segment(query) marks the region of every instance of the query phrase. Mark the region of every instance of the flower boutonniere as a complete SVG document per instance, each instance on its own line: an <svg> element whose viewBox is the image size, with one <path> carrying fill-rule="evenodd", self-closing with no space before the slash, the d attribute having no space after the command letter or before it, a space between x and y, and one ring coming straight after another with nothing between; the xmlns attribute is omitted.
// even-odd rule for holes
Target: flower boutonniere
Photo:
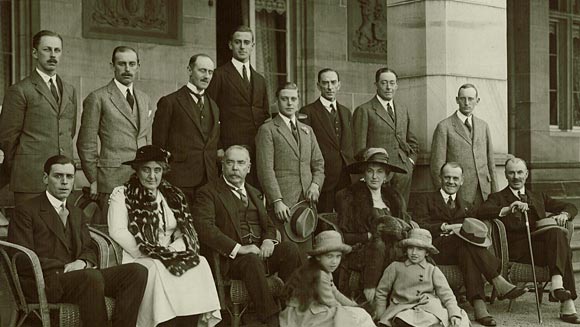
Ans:
<svg viewBox="0 0 580 327"><path fill-rule="evenodd" d="M309 131L307 127L302 126L301 128L302 130L305 134L309 134Z"/></svg>

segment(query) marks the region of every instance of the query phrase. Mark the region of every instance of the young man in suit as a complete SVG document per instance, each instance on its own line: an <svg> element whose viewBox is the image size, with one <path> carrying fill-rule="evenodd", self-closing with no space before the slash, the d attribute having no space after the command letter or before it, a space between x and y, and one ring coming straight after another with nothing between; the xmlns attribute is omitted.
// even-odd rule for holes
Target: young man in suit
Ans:
<svg viewBox="0 0 580 327"><path fill-rule="evenodd" d="M330 68L324 68L318 74L318 81L317 86L321 94L318 100L302 108L299 112L307 116L301 121L312 127L315 134L325 162L324 170L325 180L320 195L317 208L319 212L335 212L335 193L351 184L350 175L345 168L353 162L352 125L352 116L350 110L337 102L336 95L341 86L338 72Z"/></svg>
<svg viewBox="0 0 580 327"><path fill-rule="evenodd" d="M147 281L147 269L139 264L127 264L100 270L94 269L97 263L97 256L92 247L91 240L84 213L67 201L74 185L75 169L73 160L65 156L57 155L48 159L44 165L43 181L46 188L45 192L15 208L15 219L9 225L8 241L23 246L35 252L39 259L44 278L47 299L49 303L65 302L79 305L80 316L83 326L94 327L108 326L108 321L105 300L105 296L116 298L116 305L112 320L114 327L135 326L139 309ZM30 266L27 262L17 260L20 278L26 298L34 303L38 298L34 276Z"/></svg>
<svg viewBox="0 0 580 327"><path fill-rule="evenodd" d="M302 264L298 248L293 242L277 242L276 237L276 229L264 206L263 197L258 190L244 181L251 168L249 152L245 147L233 145L226 150L222 164L223 178L211 182L201 188L196 196L196 202L193 208L194 223L201 243L218 252L221 256L221 268L224 275L243 280L247 287L251 299L256 306L256 311L260 320L270 326L278 326L278 313L280 309L273 298L266 281L266 265L270 273L278 272L278 276L284 281L288 280L293 271Z"/></svg>
<svg viewBox="0 0 580 327"><path fill-rule="evenodd" d="M196 54L190 58L188 68L189 80L188 84L177 91L160 99L157 105L157 110L153 124L153 143L170 152L174 158L170 172L166 176L169 182L177 186L184 192L190 205L193 204L196 189L210 181L218 178L217 164L220 129L219 121L220 117L218 105L204 92L212 79L214 64L210 57L204 54Z"/></svg>
<svg viewBox="0 0 580 327"><path fill-rule="evenodd" d="M471 84L464 84L459 89L456 99L459 109L451 116L439 122L434 132L431 149L431 158L430 162L433 184L437 187L441 187L439 169L445 162L451 161L460 163L464 169L465 182L459 191L463 199L478 205L487 199L490 193L497 191L497 184L495 172L494 152L489 128L486 122L474 116L473 112L480 100L477 88Z"/></svg>
<svg viewBox="0 0 580 327"><path fill-rule="evenodd" d="M279 230L284 231L284 224L290 220L290 208L300 201L306 200L317 203L324 180L324 160L315 135L311 127L298 121L296 117L299 101L298 87L293 83L285 83L277 92L279 115L264 124L260 128L256 137L258 177L265 193L268 204L272 206L276 219L276 224ZM300 244L302 250L307 251L311 246L312 237L309 237L305 242ZM282 239L287 239L287 235L283 232Z"/></svg>
<svg viewBox="0 0 580 327"><path fill-rule="evenodd" d="M551 277L551 284L550 291L554 297L560 301L560 319L566 322L574 324L580 324L580 317L576 312L573 300L577 297L574 274L572 267L572 253L567 236L566 223L573 220L577 213L577 208L572 204L557 200L542 192L532 192L525 185L528 175L528 170L525 161L519 158L509 158L505 164L505 176L508 181L508 186L499 192L492 193L479 209L478 214L482 219L493 219L498 218L505 224L508 240L510 261L526 263L531 263L524 212L526 212L529 219L534 259L536 266L548 266ZM536 225L546 222L553 222L546 228L537 229ZM555 215L547 219L547 212Z"/></svg>
<svg viewBox="0 0 580 327"><path fill-rule="evenodd" d="M449 162L441 166L440 179L441 188L434 192L426 194L417 204L415 211L415 218L421 227L429 230L433 238L433 245L441 252L433 257L438 264L449 265L459 265L465 282L467 297L474 307L476 321L485 326L495 326L496 322L487 310L485 302L484 282L482 275L495 286L499 293L501 298L513 299L525 293L525 288L517 287L507 281L499 274L500 262L487 248L491 243L487 235L487 228L484 223L471 217L476 217L476 208L470 203L464 200L458 191L464 186L463 168L459 163Z"/></svg>
<svg viewBox="0 0 580 327"><path fill-rule="evenodd" d="M43 192L42 172L39 168L51 156L60 154L72 157L73 153L73 141L76 131L77 113L76 92L73 86L63 81L57 73L57 68L60 61L63 49L63 41L60 35L51 31L43 30L34 35L32 42L32 55L36 62L35 70L26 78L10 87L5 95L0 116L0 147L4 153L3 175L4 183L9 180L10 188L14 193L15 206L21 204L27 200L35 197Z"/></svg>
<svg viewBox="0 0 580 327"><path fill-rule="evenodd" d="M250 57L255 46L254 35L251 29L246 26L239 26L233 33L229 42L229 47L232 52L232 60L217 68L207 91L211 98L216 101L220 109L221 132L220 139L224 149L231 145L238 144L248 147L252 160L255 161L255 137L259 128L270 116L268 96L264 77L254 70L250 63ZM255 171L251 171L248 177L248 182L254 186L260 188Z"/></svg>
<svg viewBox="0 0 580 327"><path fill-rule="evenodd" d="M354 149L356 154L364 149L374 147L386 149L393 164L406 170L407 174L395 173L390 182L391 186L398 190L408 203L411 186L412 174L417 157L418 147L417 139L413 133L414 126L407 109L403 104L394 100L395 94L398 88L398 75L391 69L386 67L378 69L375 75L376 96L356 109L353 115Z"/></svg>
<svg viewBox="0 0 580 327"><path fill-rule="evenodd" d="M90 193L92 198L99 201L101 212L101 224L107 224L108 198L113 188L126 182L133 172L132 168L122 163L133 159L138 148L151 143L151 127L154 115L154 108L147 94L135 88L133 82L139 70L139 57L135 49L125 46L119 46L114 49L111 60L111 68L114 73L114 78L106 85L89 94L83 103L83 110L80 130L77 142L77 148L84 173L90 184ZM100 152L97 146L100 140Z"/></svg>

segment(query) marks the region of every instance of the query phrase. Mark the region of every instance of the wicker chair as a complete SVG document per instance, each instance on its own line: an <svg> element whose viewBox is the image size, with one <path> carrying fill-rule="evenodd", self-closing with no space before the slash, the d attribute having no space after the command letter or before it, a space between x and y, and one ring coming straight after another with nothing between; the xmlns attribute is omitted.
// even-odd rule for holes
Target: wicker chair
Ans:
<svg viewBox="0 0 580 327"><path fill-rule="evenodd" d="M49 327L51 323L49 314L50 310L58 310L59 326L63 327L68 326L81 326L78 305L66 303L48 303L46 297L44 279L43 274L39 260L36 254L32 251L19 245L5 241L0 241L0 274L2 274L4 279L8 281L8 289L11 299L17 305L17 321L14 326L20 327L29 315L34 314L40 319L43 327ZM19 280L18 273L15 263L20 256L26 258L31 264L36 282L38 295L38 301L30 303L26 300ZM107 241L97 234L91 231L91 235L94 245L98 251L99 268L104 268L108 267L108 255L104 250L109 247ZM114 308L114 300L110 298L106 298L107 313L110 321ZM7 254L12 253L12 258Z"/></svg>

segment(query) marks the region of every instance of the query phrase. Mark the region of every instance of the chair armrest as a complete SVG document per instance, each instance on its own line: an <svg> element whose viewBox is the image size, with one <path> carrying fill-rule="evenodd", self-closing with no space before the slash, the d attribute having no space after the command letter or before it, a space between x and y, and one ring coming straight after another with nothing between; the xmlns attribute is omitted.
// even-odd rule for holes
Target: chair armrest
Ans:
<svg viewBox="0 0 580 327"><path fill-rule="evenodd" d="M100 268L107 268L113 266L122 264L123 255L123 251L120 245L111 238L106 231L106 225L90 225L89 228L90 233L93 240L97 245L99 252Z"/></svg>
<svg viewBox="0 0 580 327"><path fill-rule="evenodd" d="M90 230L90 235L94 244L96 245L98 252L98 268L100 269L109 268L109 260L111 249L108 242L106 238L105 238L99 233L93 232L95 231Z"/></svg>
<svg viewBox="0 0 580 327"><path fill-rule="evenodd" d="M221 271L220 255L216 251L210 250L207 251L209 256L208 260L214 277L214 281L218 292L218 296L220 301L220 306L223 308L227 308L226 303L226 287L229 286L229 280L225 279Z"/></svg>

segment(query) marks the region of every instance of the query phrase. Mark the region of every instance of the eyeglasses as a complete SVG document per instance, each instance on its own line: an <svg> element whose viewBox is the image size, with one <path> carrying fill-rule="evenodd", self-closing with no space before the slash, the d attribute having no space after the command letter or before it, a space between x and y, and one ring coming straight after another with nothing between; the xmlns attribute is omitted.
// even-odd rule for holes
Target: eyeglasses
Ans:
<svg viewBox="0 0 580 327"><path fill-rule="evenodd" d="M397 85L397 82L395 81L389 81L384 80L379 82L379 83L381 86L385 86L387 85L392 87Z"/></svg>

